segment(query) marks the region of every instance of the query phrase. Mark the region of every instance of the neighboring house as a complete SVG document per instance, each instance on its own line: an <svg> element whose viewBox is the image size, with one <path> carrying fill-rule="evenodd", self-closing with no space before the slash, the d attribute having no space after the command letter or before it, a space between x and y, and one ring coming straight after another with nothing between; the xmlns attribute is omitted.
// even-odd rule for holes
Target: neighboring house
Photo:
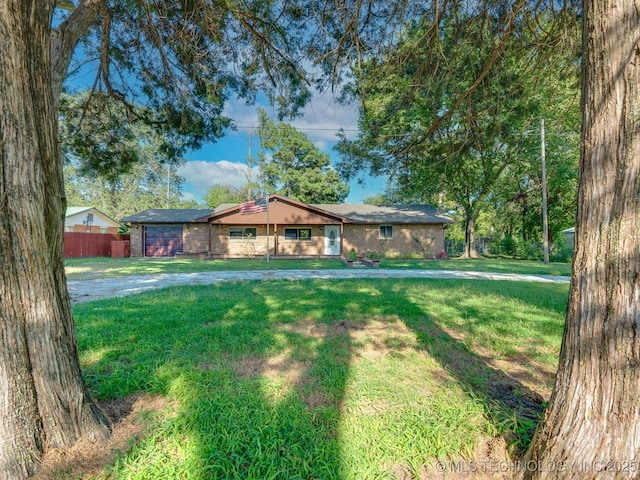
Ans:
<svg viewBox="0 0 640 480"><path fill-rule="evenodd" d="M575 233L575 227L571 227L571 228L566 229L561 232L564 237L565 244L568 246L573 247L574 243Z"/></svg>
<svg viewBox="0 0 640 480"><path fill-rule="evenodd" d="M431 206L385 206L338 204L307 204L277 195L269 196L269 208L246 208L248 204L222 205L214 210L149 210L121 219L131 225L131 256L171 256L177 254L204 255L214 257L242 257L265 256L268 247L271 256L317 257L328 256L348 256L352 249L361 257L371 253L398 257L417 256L434 259L444 251L444 229L454 220L439 213Z"/></svg>
<svg viewBox="0 0 640 480"><path fill-rule="evenodd" d="M64 227L65 232L112 233L117 234L121 224L107 215L92 207L68 207L66 211Z"/></svg>

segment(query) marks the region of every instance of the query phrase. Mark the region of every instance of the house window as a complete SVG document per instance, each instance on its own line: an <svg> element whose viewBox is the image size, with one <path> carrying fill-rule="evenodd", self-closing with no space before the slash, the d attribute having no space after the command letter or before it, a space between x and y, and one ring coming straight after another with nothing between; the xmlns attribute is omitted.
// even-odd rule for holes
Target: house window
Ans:
<svg viewBox="0 0 640 480"><path fill-rule="evenodd" d="M229 238L232 240L251 240L255 241L257 236L257 227L231 227L229 230Z"/></svg>
<svg viewBox="0 0 640 480"><path fill-rule="evenodd" d="M382 239L389 239L393 238L393 226L391 225L381 225L380 227L379 234L379 238Z"/></svg>
<svg viewBox="0 0 640 480"><path fill-rule="evenodd" d="M285 240L290 241L306 241L311 240L311 228L285 228L284 234Z"/></svg>

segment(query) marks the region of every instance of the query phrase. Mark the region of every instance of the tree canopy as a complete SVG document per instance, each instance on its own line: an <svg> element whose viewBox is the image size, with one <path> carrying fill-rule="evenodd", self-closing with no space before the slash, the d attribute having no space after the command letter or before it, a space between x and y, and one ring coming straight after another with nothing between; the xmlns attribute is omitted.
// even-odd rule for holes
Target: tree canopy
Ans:
<svg viewBox="0 0 640 480"><path fill-rule="evenodd" d="M215 184L206 192L204 199L208 207L213 209L223 204L233 204L240 203L247 200L247 192L229 185L219 184Z"/></svg>
<svg viewBox="0 0 640 480"><path fill-rule="evenodd" d="M0 30L3 40L0 67L1 144L0 207L0 327L4 343L0 353L0 380L3 385L0 418L4 441L0 446L0 479L28 478L37 470L43 451L71 446L82 436L99 442L109 435L109 425L82 380L63 262L62 224L64 208L63 165L57 126L60 95L78 44L84 48L71 73L93 72L91 86L120 101L131 115L194 148L220 136L230 121L223 116L223 103L234 94L250 100L262 88L283 115L295 114L309 96L316 72L338 84L345 60L356 77L373 78L374 69L391 74L388 84L356 81L353 93L368 98L371 93L394 100L363 111L363 129L377 132L374 153L393 153L402 168L393 179L402 179L405 172L427 174L422 157L435 159L438 165L454 168L450 151L460 157L458 175L489 180L512 166L497 162L516 154L512 143L487 135L522 130L529 105L507 95L510 75L519 89L521 74L538 70L547 57L546 47L563 40L562 30L577 23L570 2L552 2L383 1L287 1L209 2L205 0L63 0L66 11L56 10L56 0L6 0L0 3ZM637 464L637 434L640 412L637 405L639 304L637 232L640 224L638 204L640 144L637 129L638 94L637 39L640 17L633 1L585 0L580 196L576 234L577 254L557 383L547 412L527 457L544 466L596 461L601 465ZM532 60L529 69L516 74L521 57L509 55L511 41L541 32L533 60L522 47L522 58ZM375 172L391 167L386 155L368 157ZM562 478L567 474L560 470L527 472L527 476ZM457 70L462 74L456 90L445 74ZM465 32L454 43L447 30ZM390 72L394 53L402 68ZM588 471L584 476L597 479L604 472ZM540 12L555 20L547 27ZM475 204L482 190L466 198ZM473 28L467 29L466 19L473 17ZM468 48L477 39L478 53ZM463 53L450 59L446 51ZM401 48L405 40L415 48Z"/></svg>
<svg viewBox="0 0 640 480"><path fill-rule="evenodd" d="M329 155L320 151L309 139L306 135L296 130L292 125L272 120L263 109L259 109L259 134L262 152L259 154L264 184L269 193L277 193L307 203L342 203L350 191L348 185L341 180L336 170L331 167Z"/></svg>
<svg viewBox="0 0 640 480"><path fill-rule="evenodd" d="M443 195L461 209L465 231L466 255L474 255L475 224L480 213L506 189L519 188L526 179L536 176L537 169L531 166L539 151L537 136L532 136L541 118L551 114L562 132L578 132L578 65L572 49L544 52L539 43L546 33L542 26L532 33L528 23L519 24L501 39L500 50L496 53L494 25L482 18L461 11L444 19L428 17L406 30L398 46L379 59L364 61L360 76L353 88L360 96L362 111L359 123L360 133L356 141L343 138L337 148L344 158L338 167L348 179L363 169L389 176L394 193L405 200L440 203ZM578 154L577 142L564 148L575 169ZM546 68L542 76L539 67L544 58ZM577 38L577 32L566 34L567 38ZM542 25L554 25L548 18Z"/></svg>
<svg viewBox="0 0 640 480"><path fill-rule="evenodd" d="M61 147L65 158L65 185L68 204L77 206L92 205L116 219L150 208L170 208L179 206L183 179L178 174L176 169L185 162L181 155L183 147L179 139L173 138L134 117L128 116L128 110L121 103L106 95L97 92L91 95L84 92L74 96L62 94L59 119Z"/></svg>

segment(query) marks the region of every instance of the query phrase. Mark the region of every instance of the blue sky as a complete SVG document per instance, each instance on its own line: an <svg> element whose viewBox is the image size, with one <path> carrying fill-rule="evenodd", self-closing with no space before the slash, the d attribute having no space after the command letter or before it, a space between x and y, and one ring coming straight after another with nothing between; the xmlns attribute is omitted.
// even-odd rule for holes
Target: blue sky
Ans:
<svg viewBox="0 0 640 480"><path fill-rule="evenodd" d="M184 198L202 201L203 196L212 185L218 183L239 187L247 183L246 162L249 145L249 130L258 126L257 108L261 107L270 113L270 108L263 105L246 106L243 101L230 101L225 108L225 115L232 119L239 128L235 131L228 131L227 135L214 144L210 144L197 151L193 151L186 155L187 163L178 172L186 180L183 190ZM356 106L340 105L329 93L325 95L317 94L303 112L303 116L288 122L306 135L320 150L329 154L335 163L339 158L333 147L337 142L337 134L340 128L344 129L349 136L355 136L357 131L357 118L358 114ZM350 185L350 193L346 201L350 203L362 203L364 198L380 193L384 190L384 179L365 176L364 186L354 180ZM256 157L259 150L259 139L254 132L251 142L252 157Z"/></svg>

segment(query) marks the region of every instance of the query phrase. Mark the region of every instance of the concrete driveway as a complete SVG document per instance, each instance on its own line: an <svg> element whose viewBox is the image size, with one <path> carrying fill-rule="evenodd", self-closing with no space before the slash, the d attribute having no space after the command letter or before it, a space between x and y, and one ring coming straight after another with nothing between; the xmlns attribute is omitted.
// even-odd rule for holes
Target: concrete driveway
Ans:
<svg viewBox="0 0 640 480"><path fill-rule="evenodd" d="M371 278L427 278L522 281L526 282L569 283L570 277L559 276L465 271L417 270L370 269L308 270L279 270L200 272L195 273L146 275L76 281L68 281L68 287L72 303L86 302L104 298L121 297L150 290L181 285L202 285L233 281L258 280L348 279Z"/></svg>

